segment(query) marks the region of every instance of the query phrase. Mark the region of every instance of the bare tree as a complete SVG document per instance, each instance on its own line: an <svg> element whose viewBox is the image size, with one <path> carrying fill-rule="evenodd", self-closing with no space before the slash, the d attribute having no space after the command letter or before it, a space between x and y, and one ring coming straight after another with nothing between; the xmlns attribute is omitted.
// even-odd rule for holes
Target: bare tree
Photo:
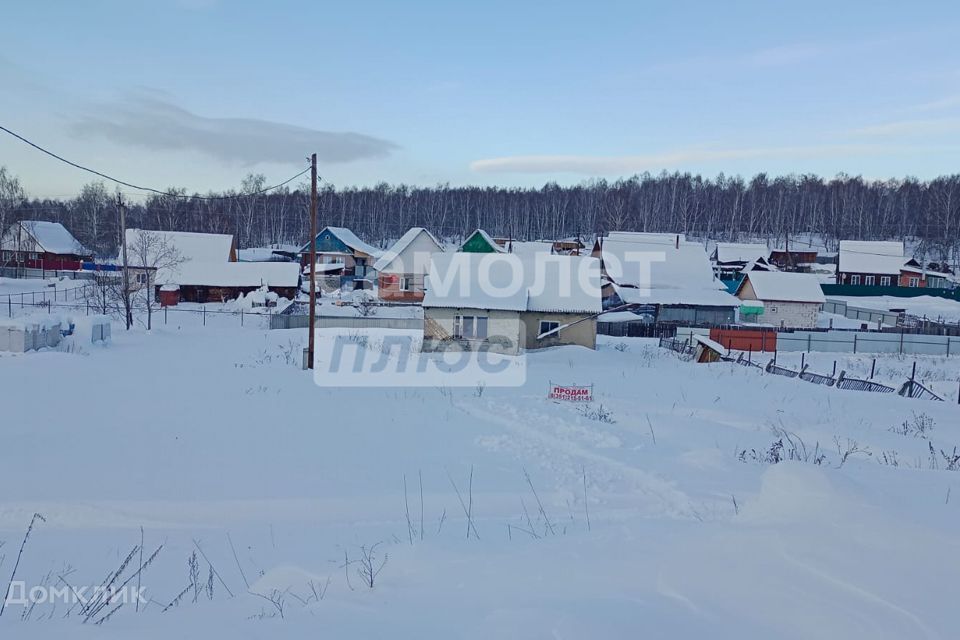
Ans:
<svg viewBox="0 0 960 640"><path fill-rule="evenodd" d="M164 234L143 230L137 230L127 245L128 256L135 272L139 296L147 315L147 329L152 330L152 313L156 304L156 296L154 291L157 274L174 268L183 263L184 259L179 252L175 245L169 242Z"/></svg>

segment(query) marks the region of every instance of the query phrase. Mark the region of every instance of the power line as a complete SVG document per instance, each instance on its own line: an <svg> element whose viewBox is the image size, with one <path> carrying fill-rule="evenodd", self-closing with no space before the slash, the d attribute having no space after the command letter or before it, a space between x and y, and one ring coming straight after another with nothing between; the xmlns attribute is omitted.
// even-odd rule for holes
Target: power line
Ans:
<svg viewBox="0 0 960 640"><path fill-rule="evenodd" d="M48 150L1 125L0 130L53 158L76 168L109 180L115 183L135 189L170 197L201 200L228 200L263 194L283 186L304 175L311 170L309 166L302 171L282 182L253 192L236 195L218 196L206 196L179 194L134 184L111 176L107 174L71 161L53 152Z"/></svg>

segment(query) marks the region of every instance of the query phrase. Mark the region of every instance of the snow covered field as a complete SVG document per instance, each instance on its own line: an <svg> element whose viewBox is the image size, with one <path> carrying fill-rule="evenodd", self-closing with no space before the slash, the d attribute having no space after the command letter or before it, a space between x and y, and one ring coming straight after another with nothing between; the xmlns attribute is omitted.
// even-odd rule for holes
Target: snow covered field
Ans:
<svg viewBox="0 0 960 640"><path fill-rule="evenodd" d="M694 638L953 638L956 633L953 584L960 569L960 472L946 469L960 440L959 359L917 358L919 377L949 399L942 403L828 388L731 364L693 365L643 339L601 338L597 352L567 346L529 354L527 384L521 388L321 389L299 368L304 332L264 330L182 314L178 324L128 334L116 325L110 347L66 343L59 351L0 356L0 387L3 391L0 455L0 589L5 588L32 513L43 514L27 542L15 577L26 586L99 585L144 537L144 558L164 546L141 577L148 605L125 604L100 626L87 622L68 604L9 605L0 620L1 638L339 637ZM546 400L550 383L594 384L595 401L588 406ZM914 359L880 358L877 379L902 383ZM374 566L386 559L372 589L362 584L362 551L376 544ZM866 377L871 357L843 355L838 366ZM835 356L815 353L810 368L829 373ZM192 589L189 560L196 551L199 579Z"/></svg>
<svg viewBox="0 0 960 640"><path fill-rule="evenodd" d="M934 296L919 296L910 298L890 296L830 296L830 298L847 302L849 305L882 310L904 310L908 314L936 321L952 323L960 322L960 302Z"/></svg>

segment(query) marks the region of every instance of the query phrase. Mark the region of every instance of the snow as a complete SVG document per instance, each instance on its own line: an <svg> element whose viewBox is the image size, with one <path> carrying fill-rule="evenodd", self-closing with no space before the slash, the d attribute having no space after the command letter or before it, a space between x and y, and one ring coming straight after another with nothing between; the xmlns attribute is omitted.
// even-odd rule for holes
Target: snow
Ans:
<svg viewBox="0 0 960 640"><path fill-rule="evenodd" d="M707 336L694 334L692 337L697 342L721 354L725 354L729 351L728 348L717 342L711 339Z"/></svg>
<svg viewBox="0 0 960 640"><path fill-rule="evenodd" d="M301 269L297 263L275 262L226 262L220 263L187 261L171 269L158 270L155 282L161 284L193 285L232 287L257 287L264 285L275 287L298 287Z"/></svg>
<svg viewBox="0 0 960 640"><path fill-rule="evenodd" d="M718 243L716 244L717 261L722 263L739 262L753 262L761 258L766 259L769 254L769 250L765 244Z"/></svg>
<svg viewBox="0 0 960 640"><path fill-rule="evenodd" d="M611 280L621 286L616 289L625 303L673 305L738 306L740 302L725 290L724 285L716 278L706 253L701 245L681 240L679 247L661 237L620 232L602 240L602 252L604 267Z"/></svg>
<svg viewBox="0 0 960 640"><path fill-rule="evenodd" d="M435 245L437 251L443 251L442 245L427 229L420 227L414 227L410 229L375 262L373 269L379 272L383 271L415 241L419 236L424 235Z"/></svg>
<svg viewBox="0 0 960 640"><path fill-rule="evenodd" d="M599 261L590 257L544 255L522 256L514 254L456 252L434 255L425 288L424 307L468 308L525 311L583 313L598 313L602 310Z"/></svg>
<svg viewBox="0 0 960 640"><path fill-rule="evenodd" d="M694 365L646 340L600 337L598 351L566 346L530 354L525 386L505 389L322 389L298 367L304 332L202 326L195 324L149 332L114 330L112 348L0 357L0 383L17 402L6 404L0 466L0 540L5 541L4 584L31 514L43 513L24 550L17 578L35 586L51 571L75 585L99 584L143 536L148 552L165 545L142 579L150 603L138 613L126 604L102 625L83 624L62 605L37 604L28 622L17 604L0 616L0 636L28 640L119 637L160 638L387 637L742 638L954 638L954 584L960 565L955 534L960 520L955 471L928 468L928 446L949 451L959 442L956 359L919 358L918 374L949 398L945 404L828 388L732 364ZM612 424L586 418L578 407L545 399L549 382L592 384L596 402L612 413ZM234 594L230 598L216 577L212 601L203 590L160 613L189 582L187 559L199 547ZM766 453L783 434L827 454L827 461L740 462L737 451ZM355 571L360 546L378 543L388 559L373 590L362 587ZM894 382L908 377L912 361L880 357L877 379ZM890 431L922 412L936 423L926 439ZM472 469L471 503L479 538L465 538L466 521L452 482L465 498ZM866 378L872 357L842 356L838 368ZM284 617L270 617L272 605L256 594L286 592ZM829 372L834 354L812 354L805 360L814 371ZM869 451L839 463L850 439ZM798 369L801 354L778 354L779 365ZM97 403L110 388L122 388L102 410ZM322 601L310 598L311 585L327 588ZM124 384L149 369L149 384ZM420 533L420 477L423 482L423 540ZM896 451L900 465L877 464ZM536 538L526 534L525 504ZM198 552L202 583L209 567ZM538 501L555 531L550 535Z"/></svg>
<svg viewBox="0 0 960 640"><path fill-rule="evenodd" d="M899 297L895 296L830 296L850 305L887 311L904 311L909 315L952 323L960 322L960 302L950 299L933 296Z"/></svg>
<svg viewBox="0 0 960 640"><path fill-rule="evenodd" d="M539 255L552 255L553 243L546 241L517 241L509 240L504 248L506 252L515 254L523 257L527 257Z"/></svg>
<svg viewBox="0 0 960 640"><path fill-rule="evenodd" d="M745 274L745 282L750 282L758 299L768 301L817 303L823 304L825 299L819 280L816 276L809 274L786 272L752 272ZM743 288L744 284L739 286Z"/></svg>
<svg viewBox="0 0 960 640"><path fill-rule="evenodd" d="M128 228L125 236L128 252L135 246L140 233L145 233L158 237L160 241L176 248L180 258L186 262L223 263L230 261L233 244L233 236L228 234L218 234L191 232L145 230ZM131 266L145 266L136 264L136 258L130 253L128 260ZM156 260L151 255L146 266L151 266Z"/></svg>
<svg viewBox="0 0 960 640"><path fill-rule="evenodd" d="M644 322L645 320L644 316L627 311L605 312L597 318L598 322L614 323L623 322Z"/></svg>
<svg viewBox="0 0 960 640"><path fill-rule="evenodd" d="M506 249L498 244L487 232L481 229L477 229L467 237L463 244L465 244L475 235L480 235L486 242L490 246L498 253L505 253Z"/></svg>
<svg viewBox="0 0 960 640"><path fill-rule="evenodd" d="M902 267L908 260L904 253L904 246L903 242L881 241L855 241L845 240L840 242L839 251L839 264L838 271L846 273L860 273L898 275Z"/></svg>
<svg viewBox="0 0 960 640"><path fill-rule="evenodd" d="M34 250L56 254L88 255L88 252L61 223L35 220L24 220L19 223L25 233L29 234L39 247L26 249L27 240L21 237L18 243L16 224L11 227L3 237L0 249L7 250Z"/></svg>

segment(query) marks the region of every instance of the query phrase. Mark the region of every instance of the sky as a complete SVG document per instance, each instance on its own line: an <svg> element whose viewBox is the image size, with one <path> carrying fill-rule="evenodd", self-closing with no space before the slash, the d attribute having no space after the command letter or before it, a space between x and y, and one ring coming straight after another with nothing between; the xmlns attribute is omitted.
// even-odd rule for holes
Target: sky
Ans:
<svg viewBox="0 0 960 640"><path fill-rule="evenodd" d="M956 2L672 2L513 2L371 1L85 0L5 0L0 23L0 124L59 154L132 183L202 192L235 188L250 172L263 173L270 185L303 170L310 152L318 153L320 178L339 187L379 183L533 186L679 170L705 174L804 173L927 178L960 170L960 7ZM32 196L71 197L93 178L0 133L0 163L17 176Z"/></svg>

